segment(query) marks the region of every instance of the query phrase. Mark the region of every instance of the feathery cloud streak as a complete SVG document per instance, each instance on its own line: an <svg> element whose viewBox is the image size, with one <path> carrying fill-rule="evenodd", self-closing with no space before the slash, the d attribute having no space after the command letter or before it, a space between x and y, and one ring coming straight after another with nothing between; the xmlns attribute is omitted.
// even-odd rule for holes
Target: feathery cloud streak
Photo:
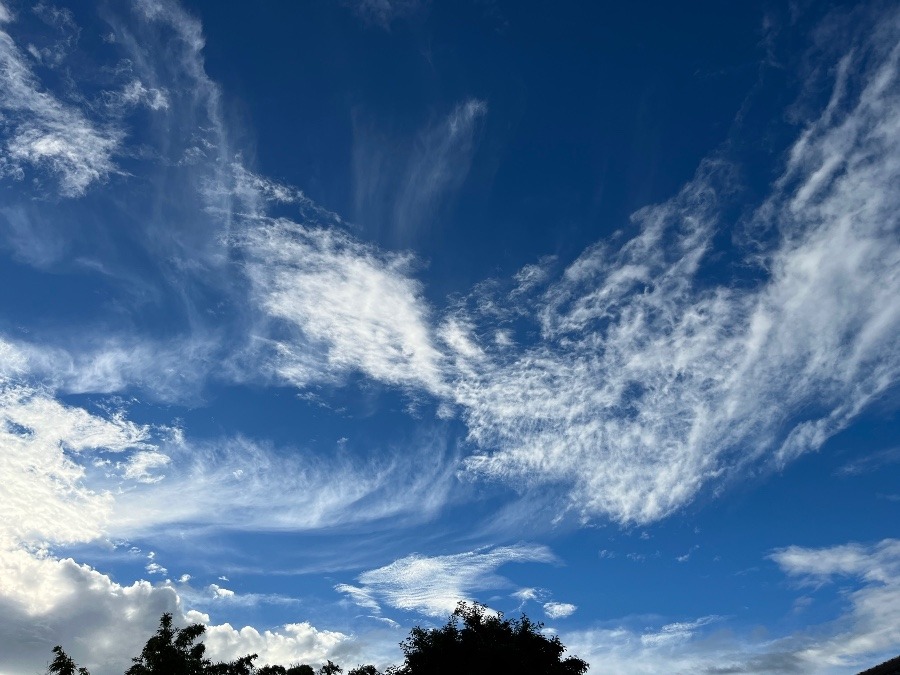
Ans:
<svg viewBox="0 0 900 675"><path fill-rule="evenodd" d="M0 175L12 176L20 180L25 177L25 165L46 170L58 176L62 195L72 197L82 195L91 184L106 178L115 168L112 158L123 138L120 130L96 125L78 108L62 102L40 86L24 55L7 32L0 30L0 109L5 113L2 122L5 137L5 151L0 163ZM1 24L11 19L7 9L0 7Z"/></svg>
<svg viewBox="0 0 900 675"><path fill-rule="evenodd" d="M335 588L338 592L346 593L352 601L362 607L378 612L382 602L396 609L419 612L434 617L445 617L452 612L460 601L472 599L472 594L511 585L508 581L494 572L500 566L513 562L557 563L556 556L545 546L520 544L473 552L431 557L414 554L397 560L386 566L364 572L357 579L360 585L339 584Z"/></svg>
<svg viewBox="0 0 900 675"><path fill-rule="evenodd" d="M820 446L900 377L900 309L894 299L900 294L900 207L898 47L898 14L884 22L864 50L845 58L841 73L859 79L855 97L838 80L829 106L792 147L785 172L751 222L754 229L778 233L760 260L755 249L746 258L766 278L757 284L710 284L701 277L721 225L721 209L730 178L728 166L715 160L704 163L694 180L672 201L640 211L633 218L641 232L618 250L599 244L586 251L536 298L542 341L517 350L493 338L500 306L509 314L528 316L529 303L509 297L473 297L472 308L459 310L451 325L473 327L456 354L455 399L462 405L471 436L485 451L465 461L468 471L522 485L556 483L573 485L569 507L586 517L603 514L622 522L650 522L686 504L706 483L734 476L752 462L779 465Z"/></svg>

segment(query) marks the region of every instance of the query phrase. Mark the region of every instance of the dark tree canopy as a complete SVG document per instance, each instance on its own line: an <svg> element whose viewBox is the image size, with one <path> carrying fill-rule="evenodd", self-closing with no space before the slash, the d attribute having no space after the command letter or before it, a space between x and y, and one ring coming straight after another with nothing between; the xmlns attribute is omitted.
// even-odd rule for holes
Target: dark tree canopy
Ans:
<svg viewBox="0 0 900 675"><path fill-rule="evenodd" d="M521 619L505 619L502 614L495 615L488 613L484 605L460 603L445 626L428 630L416 626L401 646L405 656L405 663L395 671L399 675L457 675L462 672L471 675L495 675L503 673L515 673L519 675L584 675L589 664L575 657L562 658L565 648L557 636L549 637L541 633L542 624L533 622L523 615Z"/></svg>
<svg viewBox="0 0 900 675"><path fill-rule="evenodd" d="M255 671L255 675L316 675L312 666L304 664L292 665L286 668L280 665L269 665L261 667Z"/></svg>
<svg viewBox="0 0 900 675"><path fill-rule="evenodd" d="M208 660L204 659L205 647L203 643L194 643L205 633L205 625L193 624L181 629L174 627L171 613L164 613L161 618L158 630L147 642L142 651L140 656L133 659L133 665L126 671L126 675L202 675L210 664Z"/></svg>
<svg viewBox="0 0 900 675"><path fill-rule="evenodd" d="M380 675L379 671L378 671L374 665L361 665L349 671L348 675Z"/></svg>
<svg viewBox="0 0 900 675"><path fill-rule="evenodd" d="M55 646L52 650L55 655L54 659L48 667L48 672L52 675L90 675L86 668L76 666L78 665L64 652L61 646Z"/></svg>
<svg viewBox="0 0 900 675"><path fill-rule="evenodd" d="M562 658L565 648L557 636L549 637L541 633L542 624L533 622L524 615L519 619L509 619L489 613L484 605L460 603L444 627L428 630L416 626L401 645L405 658L404 665L387 669L387 675L500 675L508 673L519 675L583 675L589 667L587 663L575 657ZM258 655L250 654L233 661L214 663L205 657L205 645L199 641L205 632L203 624L193 624L183 628L174 627L171 613L162 614L158 630L148 641L125 675L340 675L344 670L329 659L317 672L310 665L268 665L257 668L252 664ZM55 658L48 667L48 675L90 675L85 668L80 668L58 645L53 650ZM349 671L348 675L381 675L374 665L361 665Z"/></svg>

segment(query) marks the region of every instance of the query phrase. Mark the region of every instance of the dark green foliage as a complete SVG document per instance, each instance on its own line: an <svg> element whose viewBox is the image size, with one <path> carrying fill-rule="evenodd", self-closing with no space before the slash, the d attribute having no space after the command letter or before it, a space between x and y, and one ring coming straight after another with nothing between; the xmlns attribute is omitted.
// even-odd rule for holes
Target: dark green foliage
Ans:
<svg viewBox="0 0 900 675"><path fill-rule="evenodd" d="M575 657L562 658L565 648L557 636L547 637L540 632L542 624L533 622L523 615L521 619L504 619L502 614L495 616L488 613L484 605L460 603L444 627L428 630L416 626L401 646L405 656L405 663L396 670L397 675L456 675L460 673L471 675L496 675L502 673L515 673L519 675L583 675L589 667L587 663Z"/></svg>
<svg viewBox="0 0 900 675"><path fill-rule="evenodd" d="M330 660L329 660L319 669L319 675L337 675L343 672L342 668Z"/></svg>
<svg viewBox="0 0 900 675"><path fill-rule="evenodd" d="M349 671L348 675L381 675L374 665L361 665Z"/></svg>
<svg viewBox="0 0 900 675"><path fill-rule="evenodd" d="M52 651L56 655L53 661L48 668L48 672L52 675L90 675L87 669L77 666L73 660L64 652L61 646L55 646Z"/></svg>

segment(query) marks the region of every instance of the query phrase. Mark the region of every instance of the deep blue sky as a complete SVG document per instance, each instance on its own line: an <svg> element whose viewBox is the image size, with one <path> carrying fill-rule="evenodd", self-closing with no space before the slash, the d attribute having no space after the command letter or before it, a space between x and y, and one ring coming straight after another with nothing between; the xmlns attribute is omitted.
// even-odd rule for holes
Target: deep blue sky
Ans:
<svg viewBox="0 0 900 675"><path fill-rule="evenodd" d="M900 336L900 14L888 3L556 3L414 0L355 0L252 4L151 1L57 4L2 1L0 12L0 468L0 673L41 670L58 642L96 675L122 672L163 611L208 624L207 643L215 659L256 651L260 663L396 663L409 627L440 624L460 599L540 620L598 672L852 673L900 652L900 552L898 508Z"/></svg>

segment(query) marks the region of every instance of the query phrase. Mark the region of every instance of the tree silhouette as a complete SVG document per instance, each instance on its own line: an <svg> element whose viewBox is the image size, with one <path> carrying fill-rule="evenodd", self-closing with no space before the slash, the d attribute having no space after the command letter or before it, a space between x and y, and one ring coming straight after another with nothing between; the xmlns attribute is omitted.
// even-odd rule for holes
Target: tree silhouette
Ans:
<svg viewBox="0 0 900 675"><path fill-rule="evenodd" d="M470 605L461 602L443 627L429 630L418 627L413 628L409 636L401 645L405 658L404 664L395 670L396 675L456 675L461 672L470 675L495 675L501 673L515 673L519 675L584 675L589 665L576 657L561 658L565 650L558 636L548 637L540 632L543 624L534 622L523 615L521 619L505 619L502 614L490 614L484 605L476 603Z"/></svg>
<svg viewBox="0 0 900 675"><path fill-rule="evenodd" d="M585 675L588 663L575 657L562 658L565 648L557 636L548 637L541 632L542 624L531 621L524 615L519 619L505 619L502 614L491 614L484 605L460 603L445 626L435 629L412 628L409 636L401 645L405 658L403 665L389 668L384 675L494 675L509 673L520 675ZM269 665L255 668L253 662L257 655L250 654L230 662L213 663L205 657L205 645L199 641L205 631L205 625L193 624L183 628L174 627L171 613L162 614L157 631L148 641L125 675L340 675L344 670L329 659L317 672L309 665ZM48 675L90 675L86 669L79 666L58 646L53 649L55 658L48 668ZM374 665L359 665L347 675L381 675Z"/></svg>
<svg viewBox="0 0 900 675"><path fill-rule="evenodd" d="M254 670L252 662L258 656L255 654L248 655L228 663L213 663L204 657L206 646L197 640L205 633L205 626L201 624L193 624L181 629L174 627L171 613L164 613L161 618L158 630L146 643L140 656L133 659L133 665L126 671L126 675L251 675Z"/></svg>
<svg viewBox="0 0 900 675"><path fill-rule="evenodd" d="M286 668L280 665L270 665L262 667L256 670L256 675L316 675L312 666L304 664L290 666Z"/></svg>
<svg viewBox="0 0 900 675"><path fill-rule="evenodd" d="M140 656L133 659L133 665L126 671L126 675L202 675L210 662L204 658L205 644L194 642L204 634L206 628L201 624L192 624L182 629L174 628L171 613L164 613L161 618L159 627L155 635L148 640Z"/></svg>
<svg viewBox="0 0 900 675"><path fill-rule="evenodd" d="M56 645L52 651L56 656L49 666L47 671L52 675L90 675L89 671L85 668L77 666L75 662L65 653L61 646Z"/></svg>

